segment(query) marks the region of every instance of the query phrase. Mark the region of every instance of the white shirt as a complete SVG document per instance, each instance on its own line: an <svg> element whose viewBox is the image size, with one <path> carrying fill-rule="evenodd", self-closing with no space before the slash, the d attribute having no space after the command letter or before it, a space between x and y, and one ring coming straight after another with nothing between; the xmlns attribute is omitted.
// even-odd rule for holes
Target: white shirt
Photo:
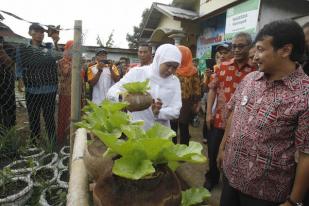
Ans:
<svg viewBox="0 0 309 206"><path fill-rule="evenodd" d="M108 67L104 67L102 70L102 72L98 81L93 87L92 97L92 101L96 104L98 105L102 103L102 101L106 99L107 93L109 89L114 83L112 79L110 70ZM93 76L95 76L98 71L97 66L95 65L90 68L92 72Z"/></svg>
<svg viewBox="0 0 309 206"><path fill-rule="evenodd" d="M170 122L169 120L178 118L182 104L181 99L181 94L180 83L177 77L173 75L167 81L173 82L168 85L174 85L171 87L165 87L164 84L160 86L154 82L151 78L151 70L146 66L138 68L131 70L118 82L109 89L107 96L107 98L113 101L118 101L119 94L125 91L122 87L122 85L131 82L144 81L148 78L150 80L149 84L151 88L149 92L153 99L160 98L163 104L161 109L157 117L155 117L152 111L151 107L145 110L136 112L130 112L133 121L142 120L144 121L144 130L146 130L153 126L154 122L158 122L166 126L170 127Z"/></svg>

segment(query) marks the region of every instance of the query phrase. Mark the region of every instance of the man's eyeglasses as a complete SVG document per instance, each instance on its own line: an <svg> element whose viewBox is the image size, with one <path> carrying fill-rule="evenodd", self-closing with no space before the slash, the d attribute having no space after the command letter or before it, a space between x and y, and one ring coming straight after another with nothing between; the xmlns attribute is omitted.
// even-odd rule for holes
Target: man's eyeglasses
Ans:
<svg viewBox="0 0 309 206"><path fill-rule="evenodd" d="M240 50L244 49L247 45L248 47L248 44L237 44L239 45L235 44L232 44L232 50L236 50L238 48Z"/></svg>

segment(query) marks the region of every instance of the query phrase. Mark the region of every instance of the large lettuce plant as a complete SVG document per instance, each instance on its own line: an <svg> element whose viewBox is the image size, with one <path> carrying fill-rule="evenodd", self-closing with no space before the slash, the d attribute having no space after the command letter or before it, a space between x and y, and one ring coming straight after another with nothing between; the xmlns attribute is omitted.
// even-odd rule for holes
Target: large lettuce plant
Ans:
<svg viewBox="0 0 309 206"><path fill-rule="evenodd" d="M145 94L150 88L149 83L149 79L144 80L146 81L138 82L132 82L124 84L123 87L128 93L133 94Z"/></svg>
<svg viewBox="0 0 309 206"><path fill-rule="evenodd" d="M190 141L189 146L186 145L174 144L171 139L176 135L173 130L160 124L154 124L153 127L146 131L142 130L142 122L132 122L129 114L122 111L127 105L126 103L113 103L105 100L100 106L90 103L85 109L85 114L82 121L76 124L80 127L86 128L89 131L98 137L108 148L104 155L105 156L117 154L121 157L114 161L112 172L117 175L126 178L136 180L155 173L157 165L165 164L174 171L177 168L181 162L204 163L206 160L205 156L201 154L202 149L202 145L196 142ZM126 139L120 138L123 133L126 137Z"/></svg>

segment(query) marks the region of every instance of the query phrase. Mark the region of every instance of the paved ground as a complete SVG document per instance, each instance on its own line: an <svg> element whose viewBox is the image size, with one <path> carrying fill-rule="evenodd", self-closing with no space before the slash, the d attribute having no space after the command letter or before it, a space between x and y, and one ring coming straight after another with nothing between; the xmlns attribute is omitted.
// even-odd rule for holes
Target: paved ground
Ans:
<svg viewBox="0 0 309 206"><path fill-rule="evenodd" d="M205 179L204 175L208 169L208 164L194 164L184 163L177 171L178 175L182 176L181 177L189 186L194 187L199 187L203 186ZM190 133L192 137L192 140L196 141L201 143L204 147L203 152L207 158L207 145L206 145L202 143L203 138L202 133L202 124L203 122L201 120L201 127L197 128L190 127ZM222 188L222 183L219 184L219 185L214 188L211 192L212 196L209 202L209 205L214 206L218 206L219 204L220 197Z"/></svg>

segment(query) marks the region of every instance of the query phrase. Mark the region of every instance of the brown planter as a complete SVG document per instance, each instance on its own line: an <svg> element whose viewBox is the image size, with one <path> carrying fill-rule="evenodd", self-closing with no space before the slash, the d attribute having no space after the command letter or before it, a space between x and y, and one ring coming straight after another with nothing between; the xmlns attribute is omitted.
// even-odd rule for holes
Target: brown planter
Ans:
<svg viewBox="0 0 309 206"><path fill-rule="evenodd" d="M92 177L95 180L97 180L108 171L112 168L113 160L109 157L103 157L103 154L106 150L107 149L105 145L98 139L94 137L93 142L87 145L86 146L84 152L84 162L87 172L91 178Z"/></svg>
<svg viewBox="0 0 309 206"><path fill-rule="evenodd" d="M94 202L96 206L163 206L179 206L181 202L181 192L180 185L177 178L173 172L166 167L161 167L156 170L158 171L155 176L150 178L137 180L131 180L112 175L111 170L109 172L105 177L102 176L97 182L94 188L93 192L93 196Z"/></svg>
<svg viewBox="0 0 309 206"><path fill-rule="evenodd" d="M146 109L150 107L152 103L152 96L148 93L144 94L129 94L125 95L123 100L128 102L130 104L127 106L127 110L131 112L137 111L141 111Z"/></svg>

